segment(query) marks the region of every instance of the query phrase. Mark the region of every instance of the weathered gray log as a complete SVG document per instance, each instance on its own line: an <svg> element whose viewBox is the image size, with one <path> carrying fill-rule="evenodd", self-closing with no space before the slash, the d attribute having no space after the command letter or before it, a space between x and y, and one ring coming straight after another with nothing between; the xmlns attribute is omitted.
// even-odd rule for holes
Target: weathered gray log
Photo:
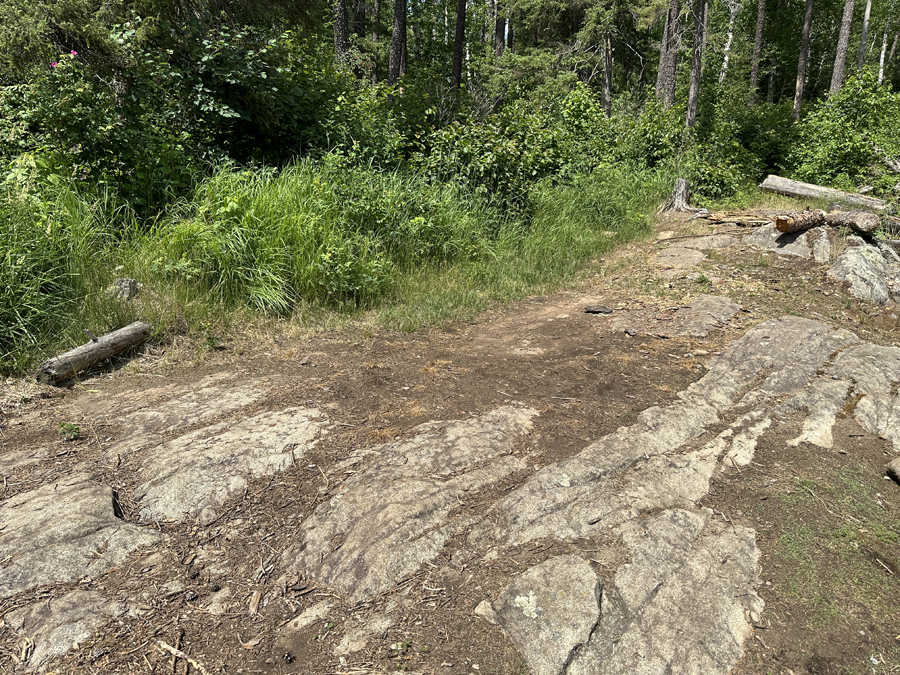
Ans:
<svg viewBox="0 0 900 675"><path fill-rule="evenodd" d="M56 357L49 359L40 365L37 374L37 381L47 384L58 384L79 372L91 367L97 363L145 340L152 329L152 325L141 322L136 322L98 338Z"/></svg>
<svg viewBox="0 0 900 675"><path fill-rule="evenodd" d="M824 222L826 217L825 212L820 210L812 210L786 215L777 215L774 221L775 227L779 232L786 233L792 233L808 229Z"/></svg>
<svg viewBox="0 0 900 675"><path fill-rule="evenodd" d="M880 218L876 215L872 213L861 211L851 211L849 212L837 211L828 214L825 218L825 222L831 225L840 226L846 226L856 231L866 234L870 234L876 230L880 224Z"/></svg>
<svg viewBox="0 0 900 675"><path fill-rule="evenodd" d="M765 191L780 194L798 199L812 199L826 201L834 201L868 211L884 211L888 205L885 201L879 199L796 181L773 175L769 175L759 187Z"/></svg>

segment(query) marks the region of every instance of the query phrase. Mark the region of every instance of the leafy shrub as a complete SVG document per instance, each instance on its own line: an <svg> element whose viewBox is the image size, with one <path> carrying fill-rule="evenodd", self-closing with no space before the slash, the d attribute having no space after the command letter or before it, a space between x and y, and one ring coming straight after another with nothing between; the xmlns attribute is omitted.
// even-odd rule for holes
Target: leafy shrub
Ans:
<svg viewBox="0 0 900 675"><path fill-rule="evenodd" d="M789 157L793 177L846 189L855 189L859 182L871 180L880 193L887 192L896 182L896 176L888 174L879 163L877 147L896 158L900 153L900 93L892 92L888 85L879 85L873 68L849 76L839 93L814 106L798 125L796 142Z"/></svg>

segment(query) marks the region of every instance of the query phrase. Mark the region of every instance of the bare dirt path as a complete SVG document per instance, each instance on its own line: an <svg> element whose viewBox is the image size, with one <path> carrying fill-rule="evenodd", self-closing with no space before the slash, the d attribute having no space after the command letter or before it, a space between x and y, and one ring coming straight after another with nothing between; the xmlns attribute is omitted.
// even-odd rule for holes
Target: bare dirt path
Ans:
<svg viewBox="0 0 900 675"><path fill-rule="evenodd" d="M888 673L900 669L900 487L885 477L885 465L900 453L900 354L897 305L871 303L879 279L890 298L897 268L886 250L882 275L833 278L835 257L859 243L834 232L824 246L820 231L781 240L768 232L680 219L661 223L658 240L620 250L572 291L522 301L472 321L408 335L357 325L304 340L276 340L240 356L226 346L200 360L163 367L146 355L120 371L93 375L49 398L6 399L0 434L0 672L117 673L595 673ZM29 393L13 382L6 392Z"/></svg>

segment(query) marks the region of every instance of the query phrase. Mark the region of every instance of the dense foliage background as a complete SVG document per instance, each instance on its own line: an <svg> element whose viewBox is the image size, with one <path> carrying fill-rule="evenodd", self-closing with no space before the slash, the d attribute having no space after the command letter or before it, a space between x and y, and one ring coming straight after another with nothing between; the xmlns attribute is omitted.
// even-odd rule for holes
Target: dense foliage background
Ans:
<svg viewBox="0 0 900 675"><path fill-rule="evenodd" d="M900 70L897 52L900 12L890 0L805 1L677 0L597 0L337 0L327 3L165 0L0 0L0 368L19 372L47 350L76 341L86 326L99 333L139 314L168 331L208 329L212 318L244 309L287 317L319 306L347 311L377 307L388 321L407 328L565 279L612 244L640 234L647 211L680 175L691 180L697 201L708 203L734 198L770 172L854 191L862 186L892 201L900 195ZM133 275L155 290L141 308L121 305L102 293L113 276ZM396 309L404 298L427 308L418 314ZM453 298L434 289L449 285L457 290Z"/></svg>

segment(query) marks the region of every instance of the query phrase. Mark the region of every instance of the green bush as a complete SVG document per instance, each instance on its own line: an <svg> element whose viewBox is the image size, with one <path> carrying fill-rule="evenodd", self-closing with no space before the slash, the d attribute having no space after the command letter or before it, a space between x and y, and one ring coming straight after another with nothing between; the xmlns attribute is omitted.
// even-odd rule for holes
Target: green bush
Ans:
<svg viewBox="0 0 900 675"><path fill-rule="evenodd" d="M871 181L880 194L887 194L896 182L896 175L887 172L878 159L877 147L894 157L900 156L900 93L892 92L887 84L879 85L873 68L849 76L839 93L814 106L798 125L797 138L788 159L792 177L844 189L855 190L859 183Z"/></svg>

